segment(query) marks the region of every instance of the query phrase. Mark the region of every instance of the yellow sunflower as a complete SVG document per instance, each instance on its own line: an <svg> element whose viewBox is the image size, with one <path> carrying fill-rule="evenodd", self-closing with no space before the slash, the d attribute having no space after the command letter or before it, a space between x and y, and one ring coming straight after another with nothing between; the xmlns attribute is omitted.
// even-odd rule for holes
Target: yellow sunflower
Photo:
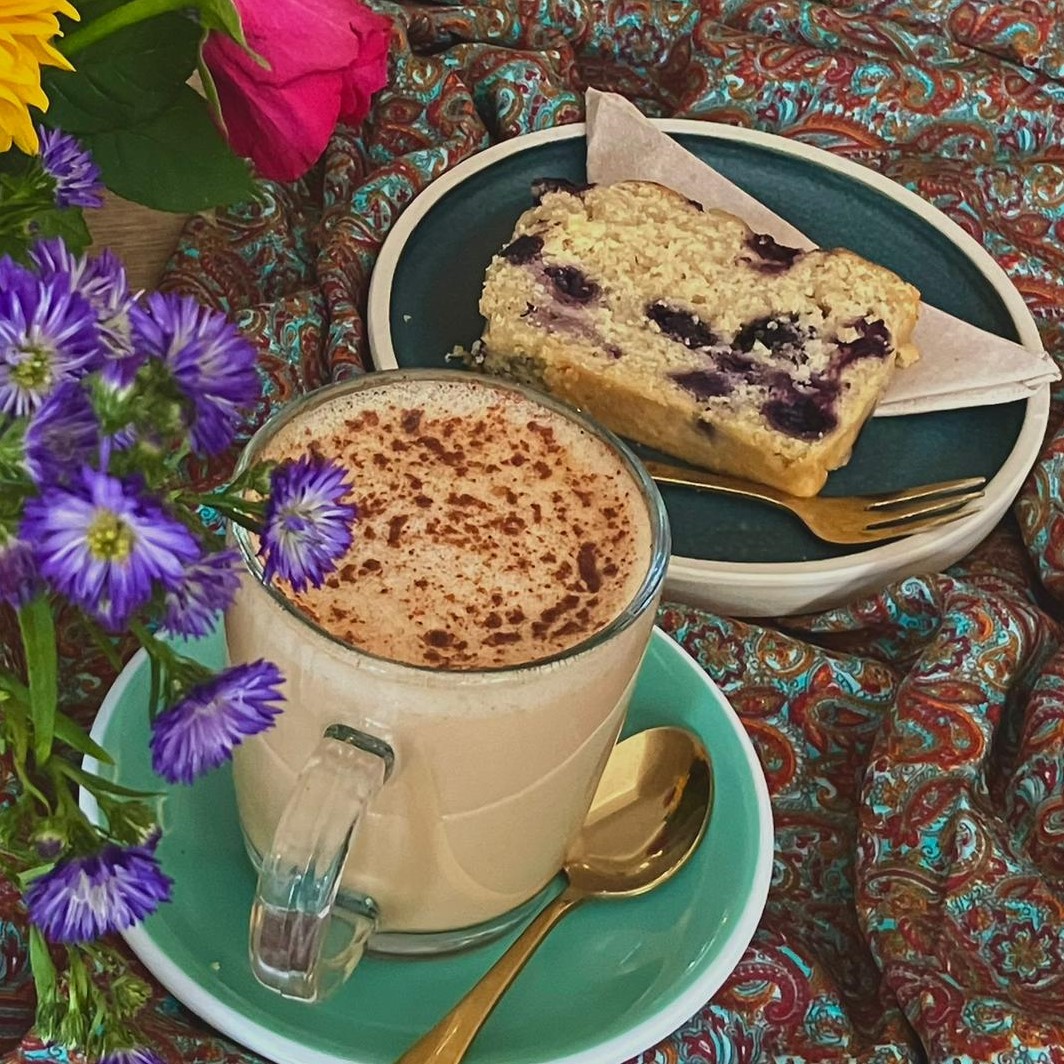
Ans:
<svg viewBox="0 0 1064 1064"><path fill-rule="evenodd" d="M79 19L78 11L66 0L0 0L0 152L7 151L13 143L24 152L34 154L39 149L38 138L29 110L31 106L43 110L47 109L48 101L41 88L41 66L46 65L72 71L72 65L50 42L60 31L57 15L61 13L75 20Z"/></svg>

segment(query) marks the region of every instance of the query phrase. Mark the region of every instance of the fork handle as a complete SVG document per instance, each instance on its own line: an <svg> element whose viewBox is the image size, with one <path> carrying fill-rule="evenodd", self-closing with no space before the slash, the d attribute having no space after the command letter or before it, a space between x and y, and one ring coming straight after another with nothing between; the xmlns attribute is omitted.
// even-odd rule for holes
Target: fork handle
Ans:
<svg viewBox="0 0 1064 1064"><path fill-rule="evenodd" d="M689 487L704 488L724 494L761 500L788 510L793 510L794 498L786 493L769 486L725 475L692 468L683 468L655 461L645 461L644 465L655 481Z"/></svg>

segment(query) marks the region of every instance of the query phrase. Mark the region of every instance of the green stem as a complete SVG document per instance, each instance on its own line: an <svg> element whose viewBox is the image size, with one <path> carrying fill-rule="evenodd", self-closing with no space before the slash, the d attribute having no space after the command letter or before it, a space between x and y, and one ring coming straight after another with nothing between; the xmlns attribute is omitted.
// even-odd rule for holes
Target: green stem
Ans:
<svg viewBox="0 0 1064 1064"><path fill-rule="evenodd" d="M123 663L111 640L95 621L85 614L81 614L80 619L94 642L104 655L112 669L117 673L121 672L123 668Z"/></svg>
<svg viewBox="0 0 1064 1064"><path fill-rule="evenodd" d="M51 805L47 798L28 776L22 764L15 760L13 766L20 786L23 792L39 802L42 807L49 813L51 812Z"/></svg>
<svg viewBox="0 0 1064 1064"><path fill-rule="evenodd" d="M159 640L140 622L134 619L129 622L129 629L149 655L150 668L149 717L153 722L157 714L164 678L163 672L168 670L166 656L170 650Z"/></svg>
<svg viewBox="0 0 1064 1064"><path fill-rule="evenodd" d="M191 508L201 506L206 507L240 522L253 522L252 531L260 531L265 514L265 504L248 500L230 498L221 494L216 495L181 492L178 496L179 502Z"/></svg>
<svg viewBox="0 0 1064 1064"><path fill-rule="evenodd" d="M122 29L169 11L182 10L189 8L189 0L129 0L131 1L107 13L87 24L82 28L68 35L58 42L61 52L69 58L102 39Z"/></svg>

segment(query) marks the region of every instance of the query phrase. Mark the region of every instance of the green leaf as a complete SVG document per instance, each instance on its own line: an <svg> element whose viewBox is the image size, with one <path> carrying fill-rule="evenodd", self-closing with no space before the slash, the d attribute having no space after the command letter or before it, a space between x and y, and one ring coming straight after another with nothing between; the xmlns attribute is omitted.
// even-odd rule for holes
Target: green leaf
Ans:
<svg viewBox="0 0 1064 1064"><path fill-rule="evenodd" d="M29 702L29 689L16 678L9 673L0 671L0 690L4 691L12 698L17 700L20 705L24 706L28 706Z"/></svg>
<svg viewBox="0 0 1064 1064"><path fill-rule="evenodd" d="M123 0L117 4L109 0L97 0L96 6L82 26L68 31L59 44L61 51L68 57L76 57L75 66L79 65L81 55L89 48L113 36L126 28L158 17L167 12L177 11L196 16L204 31L216 30L230 37L247 50L258 61L263 61L247 47L238 11L230 0Z"/></svg>
<svg viewBox="0 0 1064 1064"><path fill-rule="evenodd" d="M28 673L30 696L30 714L34 730L34 753L38 764L48 761L52 748L57 707L57 652L54 622L50 604L46 596L39 595L18 610L19 621Z"/></svg>
<svg viewBox="0 0 1064 1064"><path fill-rule="evenodd" d="M114 761L108 751L97 743L73 720L58 710L55 719L55 738L81 753L95 758L102 763L113 766Z"/></svg>
<svg viewBox="0 0 1064 1064"><path fill-rule="evenodd" d="M61 237L69 249L76 254L81 254L93 241L80 209L73 208L63 209L56 208L36 215L31 226L33 239L52 237Z"/></svg>
<svg viewBox="0 0 1064 1064"><path fill-rule="evenodd" d="M57 983L57 973L49 951L42 934L36 926L31 924L29 928L29 952L30 966L37 992L38 1002L49 1005L54 1001Z"/></svg>
<svg viewBox="0 0 1064 1064"><path fill-rule="evenodd" d="M170 105L194 70L199 56L201 29L193 20L175 12L168 12L122 29L84 48L77 56L75 72L50 69L42 72L42 86L51 103L43 119L46 124L76 135L126 128L158 115Z"/></svg>
<svg viewBox="0 0 1064 1064"><path fill-rule="evenodd" d="M192 0L192 5L197 11L204 27L209 30L219 30L246 48L247 46L239 13L231 0Z"/></svg>
<svg viewBox="0 0 1064 1064"><path fill-rule="evenodd" d="M194 212L253 198L256 194L256 186L247 164L235 156L211 121L205 101L190 88L184 87L168 107L155 117L132 128L88 134L83 140L100 167L106 186L122 197L156 209L178 212Z"/></svg>
<svg viewBox="0 0 1064 1064"><path fill-rule="evenodd" d="M116 783L94 773L87 772L65 762L60 767L63 774L92 793L99 791L124 797L137 798L150 798L157 797L163 792L154 792L132 789Z"/></svg>

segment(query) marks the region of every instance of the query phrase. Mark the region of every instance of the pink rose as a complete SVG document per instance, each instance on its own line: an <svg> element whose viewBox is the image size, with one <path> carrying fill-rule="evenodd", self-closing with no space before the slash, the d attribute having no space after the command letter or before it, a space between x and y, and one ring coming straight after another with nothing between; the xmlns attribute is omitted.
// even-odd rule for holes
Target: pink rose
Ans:
<svg viewBox="0 0 1064 1064"><path fill-rule="evenodd" d="M228 37L212 32L204 46L204 58L216 85L229 141L235 152L252 159L261 176L286 182L302 176L321 155L338 121L360 124L369 111L371 95L387 83L390 20L369 10L356 0L235 0L249 47L269 63L268 70Z"/></svg>

